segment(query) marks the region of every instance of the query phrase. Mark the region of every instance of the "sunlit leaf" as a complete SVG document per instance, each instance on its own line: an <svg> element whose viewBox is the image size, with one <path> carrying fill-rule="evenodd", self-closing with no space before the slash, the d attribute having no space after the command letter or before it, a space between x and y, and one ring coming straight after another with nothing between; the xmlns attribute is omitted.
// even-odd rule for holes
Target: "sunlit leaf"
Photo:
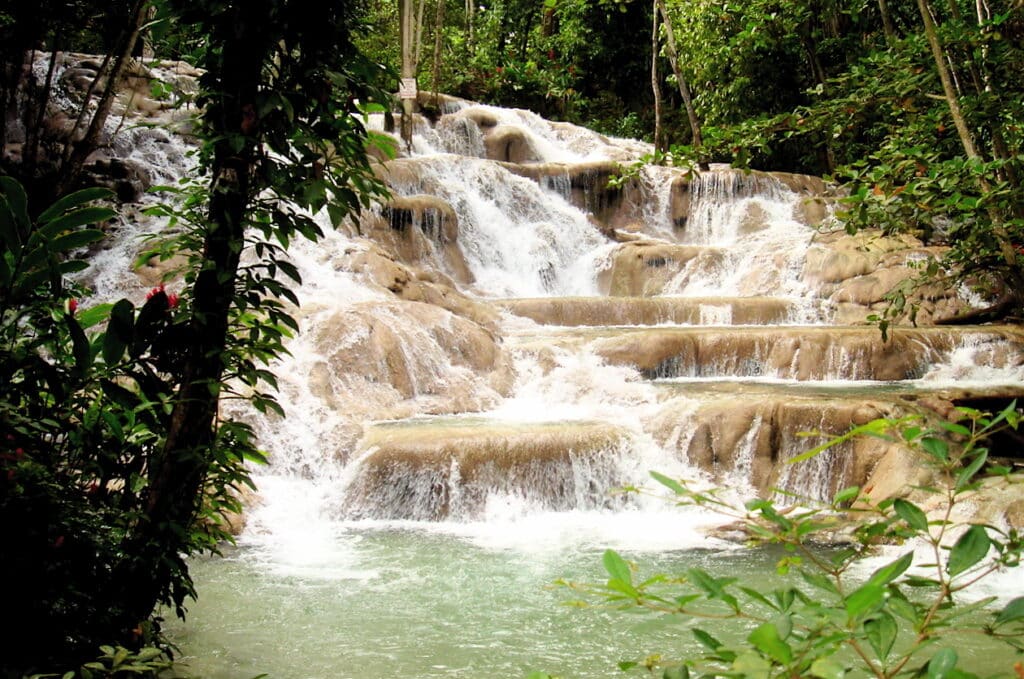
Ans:
<svg viewBox="0 0 1024 679"><path fill-rule="evenodd" d="M991 541L985 528L979 525L972 525L955 543L949 555L946 570L951 576L955 576L969 569L981 561L987 554L991 545Z"/></svg>
<svg viewBox="0 0 1024 679"><path fill-rule="evenodd" d="M944 679L950 675L951 671L955 668L958 658L956 651L950 648L946 648L938 651L929 662L927 668L927 677L930 679Z"/></svg>
<svg viewBox="0 0 1024 679"><path fill-rule="evenodd" d="M605 551L603 558L603 564L612 579L616 579L627 584L632 584L632 573L628 563L617 553L610 549Z"/></svg>
<svg viewBox="0 0 1024 679"><path fill-rule="evenodd" d="M764 654L780 663L785 664L792 660L792 649L782 638L776 625L769 622L759 626L747 637L747 641Z"/></svg>
<svg viewBox="0 0 1024 679"><path fill-rule="evenodd" d="M918 531L925 532L928 530L928 523L927 518L924 512L914 504L898 497L894 502L893 507L898 516L902 519L912 528Z"/></svg>
<svg viewBox="0 0 1024 679"><path fill-rule="evenodd" d="M880 660L885 660L889 654L895 641L898 631L898 626L895 619L889 613L882 611L876 617L864 622L864 629L869 642Z"/></svg>

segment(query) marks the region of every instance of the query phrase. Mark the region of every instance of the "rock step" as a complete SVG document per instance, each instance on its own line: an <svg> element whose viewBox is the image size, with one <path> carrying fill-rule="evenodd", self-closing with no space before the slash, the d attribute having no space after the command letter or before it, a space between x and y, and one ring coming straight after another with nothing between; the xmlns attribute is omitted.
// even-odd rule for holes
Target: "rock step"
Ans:
<svg viewBox="0 0 1024 679"><path fill-rule="evenodd" d="M1024 329L1014 326L928 327L890 330L888 341L882 343L877 328L862 326L741 326L725 327L579 328L554 330L517 340L520 349L541 352L554 347L574 348L585 345L612 364L636 367L648 379L683 377L769 377L798 380L862 380L895 381L920 378L935 366L946 365L952 370L958 365L968 374L973 365L1002 370L1017 368L1024 373Z"/></svg>
<svg viewBox="0 0 1024 679"><path fill-rule="evenodd" d="M613 502L608 490L625 482L618 470L621 449L629 441L624 429L607 423L587 422L521 423L462 417L443 417L368 425L355 453L354 474L345 495L345 515L355 518L399 519L435 521L452 518L467 520L480 517L492 492L514 497L531 504L558 511L597 508Z"/></svg>
<svg viewBox="0 0 1024 679"><path fill-rule="evenodd" d="M564 326L641 326L665 324L706 325L750 325L783 324L791 321L796 306L793 301L782 298L766 297L625 297L562 297L496 300L495 305L517 315L527 317L540 324Z"/></svg>
<svg viewBox="0 0 1024 679"><path fill-rule="evenodd" d="M661 398L645 407L637 419L626 422L519 422L462 416L420 418L367 425L355 451L342 509L348 518L422 521L481 520L495 500L550 511L617 509L634 500L611 493L611 489L645 483L651 442L664 458L656 468L663 470L683 463L711 476L721 485L748 484L764 497L777 489L815 500L827 499L840 489L852 485L871 486L880 482L877 470L913 464L910 453L895 442L866 436L843 442L806 461L791 465L791 459L857 426L881 417L897 418L924 407L941 410L972 393L968 389L939 391L786 389L774 393L762 385L723 382L712 385L677 384L658 387Z"/></svg>

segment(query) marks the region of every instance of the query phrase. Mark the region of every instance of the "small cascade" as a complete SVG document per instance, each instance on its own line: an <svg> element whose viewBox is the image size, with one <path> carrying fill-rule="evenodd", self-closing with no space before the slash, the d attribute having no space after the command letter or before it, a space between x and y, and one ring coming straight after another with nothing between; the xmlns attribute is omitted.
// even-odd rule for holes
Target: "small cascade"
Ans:
<svg viewBox="0 0 1024 679"><path fill-rule="evenodd" d="M792 218L793 202L788 199L789 190L779 181L768 175L728 169L698 173L690 182L690 212L685 227L685 238L687 242L712 245L733 245L746 233L767 228L785 228L787 220ZM768 212L768 220L763 213Z"/></svg>
<svg viewBox="0 0 1024 679"><path fill-rule="evenodd" d="M417 195L431 191L449 204L458 217L460 246L480 292L505 296L543 296L555 294L597 294L595 264L611 246L583 212L551 192L545 191L534 181L519 176L492 162L442 155L418 161L415 181L394 186L401 195Z"/></svg>

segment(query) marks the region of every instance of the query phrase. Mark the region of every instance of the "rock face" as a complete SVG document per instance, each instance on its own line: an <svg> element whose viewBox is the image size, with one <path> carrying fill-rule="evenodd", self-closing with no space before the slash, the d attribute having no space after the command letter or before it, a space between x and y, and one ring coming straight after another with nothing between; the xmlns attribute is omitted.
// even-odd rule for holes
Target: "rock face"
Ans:
<svg viewBox="0 0 1024 679"><path fill-rule="evenodd" d="M359 225L366 235L385 248L397 259L405 264L444 272L461 285L472 284L473 278L458 244L458 218L451 206L439 198L429 195L392 198L381 210L379 219L363 219Z"/></svg>
<svg viewBox="0 0 1024 679"><path fill-rule="evenodd" d="M671 282L687 270L706 271L720 264L721 252L715 249L688 245L674 245L640 240L622 244L613 255L610 267L601 273L599 278L602 290L613 296L647 297L661 295Z"/></svg>
<svg viewBox="0 0 1024 679"><path fill-rule="evenodd" d="M835 320L840 323L861 322L868 314L880 312L885 308L887 295L916 273L916 266L929 259L941 259L943 248L924 245L911 235L891 237L865 231L851 237L843 231L817 234L808 252L804 268L805 279L815 285L819 295L833 302L836 308ZM917 303L922 307L916 321L926 325L936 319L954 316L967 308L965 302L957 297L956 291L934 285L908 291L910 304Z"/></svg>
<svg viewBox="0 0 1024 679"><path fill-rule="evenodd" d="M437 424L381 426L370 427L358 445L361 463L358 474L345 494L348 513L358 516L393 519L440 520L450 516L480 517L490 496L498 493L530 500L554 510L584 509L611 503L604 489L622 481L616 472L614 451L622 444L623 435L613 426L597 423L541 424L522 426L472 421Z"/></svg>
<svg viewBox="0 0 1024 679"><path fill-rule="evenodd" d="M940 328L900 329L887 343L880 342L875 328L836 328L820 326L803 328L779 327L760 328L686 329L663 328L625 331L594 341L594 350L611 363L632 365L650 377L717 376L770 376L800 380L858 380L897 381L917 378L959 346L964 334ZM1002 348L992 357L993 365L1014 366L1024 361L1024 336L1017 327L1001 326L988 330L976 330L976 338L968 341L992 342Z"/></svg>
<svg viewBox="0 0 1024 679"><path fill-rule="evenodd" d="M341 311L303 307L301 321L311 327L307 334L314 355L322 357L307 366L306 388L337 425L321 444L335 446L329 453L338 460L346 460L365 420L392 419L421 414L443 414L478 411L492 405L510 390L512 380L511 363L494 334L482 326L429 303L380 300L355 304Z"/></svg>
<svg viewBox="0 0 1024 679"><path fill-rule="evenodd" d="M703 400L694 410L684 398L670 401L651 421L655 436L662 445L673 447L682 458L724 482L747 482L762 496L771 495L774 488L782 489L795 497L828 498L841 488L865 483L886 448L871 438L859 439L841 444L806 462L794 465L788 462L796 453L828 440L827 432L842 432L876 418L900 414L900 409L893 404L855 399L817 398L747 394L740 392ZM810 436L807 432L826 432Z"/></svg>
<svg viewBox="0 0 1024 679"><path fill-rule="evenodd" d="M764 325L784 322L792 311L791 303L783 299L766 297L732 298L728 299L712 298L647 297L615 296L611 297L538 298L498 301L497 305L519 316L523 316L545 325L581 326L654 325L666 324L699 325L711 317L727 316L732 323L744 325Z"/></svg>

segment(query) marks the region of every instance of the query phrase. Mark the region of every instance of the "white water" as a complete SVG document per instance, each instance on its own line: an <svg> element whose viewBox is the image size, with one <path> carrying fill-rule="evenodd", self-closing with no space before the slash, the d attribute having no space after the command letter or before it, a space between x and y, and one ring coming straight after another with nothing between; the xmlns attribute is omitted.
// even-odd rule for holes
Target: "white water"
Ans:
<svg viewBox="0 0 1024 679"><path fill-rule="evenodd" d="M545 668L544 659L504 661L532 653L515 642L556 637L581 648L548 649L562 672L597 677L626 651L611 643L594 647L594 632L574 636L532 609L508 617L522 598L543 606L532 593L551 578L569 576L608 547L677 564L712 550L719 565L764 572L769 557L733 557L734 547L703 532L726 519L709 511L674 507L655 496L614 494L617 486L649 486L649 470L691 480L699 487L723 486L737 503L753 493L749 480L761 414L737 440L734 466L715 479L693 466L688 449L709 384L738 381L798 392L862 395L962 384L1024 386L1021 352L996 360L997 341L969 341L930 362L923 377L896 385L875 380L833 348L826 361L839 369L816 383L751 369L751 356L694 365L671 385L648 381L633 367L608 364L594 349L601 330L561 336L523 319L504 316L494 335L511 362L513 385L504 397L486 375L469 368L448 337L465 331L448 312L432 310L429 323L346 263L371 251L370 243L332 231L319 244L297 243L290 254L303 276L300 336L289 343L290 354L275 364L287 419L252 418L272 464L254 473L260 491L227 572L253 584L241 590L213 564L200 564L200 592L208 578L218 609L244 609L244 658L217 665L219 637L233 622L210 609L199 608L198 639L188 627L180 633L188 649L207 658L212 676L239 677L271 668L244 663L257 655L283 676L325 676L341 665L346 676L496 676ZM458 216L460 247L475 279L468 293L482 297L596 296L600 275L616 248L568 198L570 192L560 177L537 183L486 159L482 135L464 118L448 117L435 129L420 123L413 146L416 178L393 188L401 195L433 194L450 204ZM803 255L814 232L794 217L799 198L771 179L746 180L732 172L710 172L693 183L691 217L681 233L671 223L669 186L678 172L660 168L645 171L644 235L656 240L714 248L715 257L696 257L673 278L665 293L690 297L777 296L800 302L793 323L821 324L823 303L802 279ZM568 460L513 466L495 481L468 483L469 465L455 453L435 467L372 468L378 447L365 443L367 434L391 427L417 428L427 442L433 430L551 426L605 426L617 432L613 442L570 452ZM544 121L527 112L481 107L502 125L523 129L535 154L543 161L575 162L638 157L646 146ZM127 227L86 279L97 285L96 300L145 292L126 270L136 251L136 233ZM777 480L789 491L827 497L831 455ZM174 139L166 156L152 155L149 142L138 144L141 159L174 173L185 157ZM731 306L706 303L700 314L705 325L728 326ZM447 514L438 520L410 520L431 511L438 492L446 497ZM368 348L381 335L390 339L390 353L371 359ZM435 628L468 641L460 650L443 646ZM387 381L399 363L408 385ZM281 642L270 632L279 616L285 620ZM581 652L604 664L581 670ZM342 620L349 609L358 612L361 624ZM375 477L402 480L373 487ZM320 669L303 670L315 655Z"/></svg>

